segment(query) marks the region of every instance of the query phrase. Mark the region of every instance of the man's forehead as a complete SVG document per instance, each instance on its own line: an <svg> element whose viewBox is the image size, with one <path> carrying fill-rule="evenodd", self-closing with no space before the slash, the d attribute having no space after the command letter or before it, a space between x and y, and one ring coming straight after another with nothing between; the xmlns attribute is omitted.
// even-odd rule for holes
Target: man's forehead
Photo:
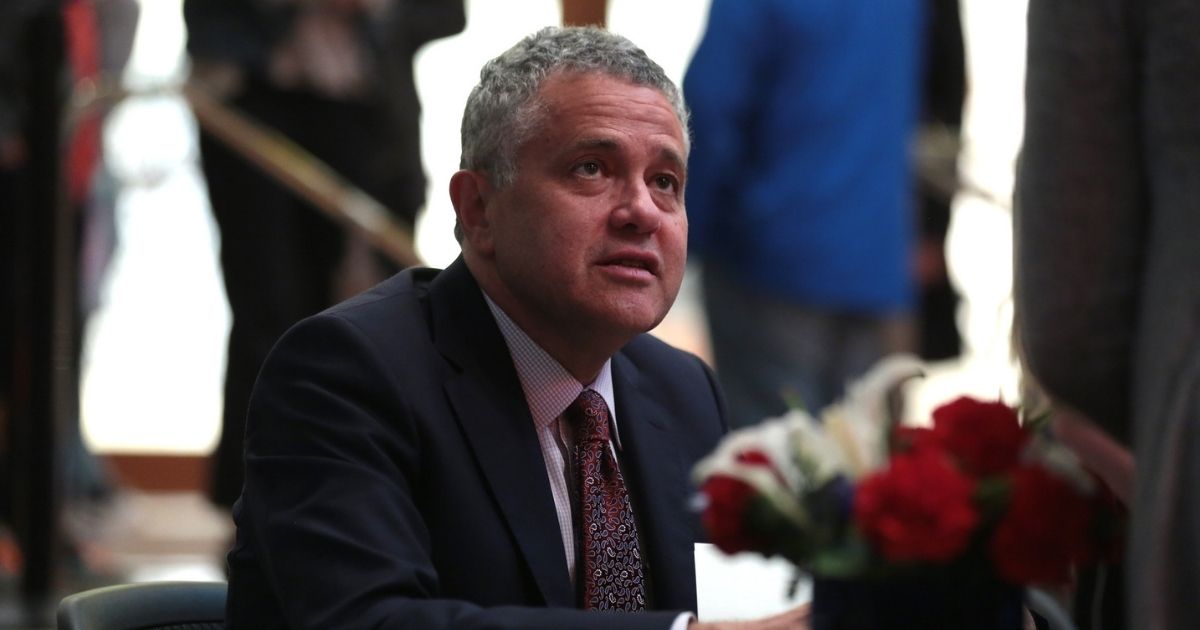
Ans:
<svg viewBox="0 0 1200 630"><path fill-rule="evenodd" d="M531 103L540 115L551 118L579 113L601 119L608 118L628 119L635 122L666 123L682 132L682 119L666 94L656 86L637 83L622 77L599 72L555 75L543 82Z"/></svg>
<svg viewBox="0 0 1200 630"><path fill-rule="evenodd" d="M656 85L638 82L624 76L603 70L580 70L566 69L552 72L541 83L531 100L543 105L564 104L571 104L590 94L610 89L614 86L632 91L644 91L655 96L673 115L677 122L682 123L669 95Z"/></svg>

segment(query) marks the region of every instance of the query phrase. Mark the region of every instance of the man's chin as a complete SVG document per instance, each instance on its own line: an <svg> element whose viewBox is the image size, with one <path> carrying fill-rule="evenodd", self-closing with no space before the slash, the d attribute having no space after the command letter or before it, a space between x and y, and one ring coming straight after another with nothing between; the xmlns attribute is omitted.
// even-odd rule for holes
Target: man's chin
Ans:
<svg viewBox="0 0 1200 630"><path fill-rule="evenodd" d="M630 340L641 334L649 332L658 326L665 318L667 311L660 309L626 309L611 314L603 319L609 322L612 330L617 333L624 334Z"/></svg>

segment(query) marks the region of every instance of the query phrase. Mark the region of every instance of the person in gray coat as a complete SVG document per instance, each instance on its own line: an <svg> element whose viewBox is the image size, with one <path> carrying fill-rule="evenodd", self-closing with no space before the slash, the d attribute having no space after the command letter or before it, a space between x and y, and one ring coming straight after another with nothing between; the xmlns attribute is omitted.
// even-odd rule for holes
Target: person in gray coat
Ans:
<svg viewBox="0 0 1200 630"><path fill-rule="evenodd" d="M1193 275L1200 264L1200 55L1200 4L1189 0L1030 0L1025 145L1019 166L1015 221L1017 323L1029 368L1059 409L1058 430L1080 446L1083 457L1120 492L1131 485L1131 528L1127 567L1127 606L1130 628L1200 628L1200 599L1194 595L1200 580L1200 284Z"/></svg>

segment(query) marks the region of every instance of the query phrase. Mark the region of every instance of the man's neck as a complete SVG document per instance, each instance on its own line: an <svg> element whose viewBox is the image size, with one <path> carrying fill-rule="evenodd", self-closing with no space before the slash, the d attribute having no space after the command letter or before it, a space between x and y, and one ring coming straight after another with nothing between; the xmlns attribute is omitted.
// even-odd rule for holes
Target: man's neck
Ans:
<svg viewBox="0 0 1200 630"><path fill-rule="evenodd" d="M534 345L582 385L586 385L594 381L611 356L605 356L590 360L581 359L578 352L567 353L555 352L553 346L531 334L529 330L519 321L513 317L511 312L493 298L491 294L481 287L481 291L499 324L503 320L501 327L507 340L510 335L510 330L523 337L530 343ZM575 358L574 363L563 358ZM508 331L504 329L510 327Z"/></svg>
<svg viewBox="0 0 1200 630"><path fill-rule="evenodd" d="M627 341L604 344L601 332L594 330L585 330L580 339L572 339L551 333L530 324L515 297L505 289L499 279L487 269L479 269L482 265L473 265L470 256L464 256L468 267L484 295L496 306L530 339L548 354L582 384L590 383L595 379L604 365Z"/></svg>

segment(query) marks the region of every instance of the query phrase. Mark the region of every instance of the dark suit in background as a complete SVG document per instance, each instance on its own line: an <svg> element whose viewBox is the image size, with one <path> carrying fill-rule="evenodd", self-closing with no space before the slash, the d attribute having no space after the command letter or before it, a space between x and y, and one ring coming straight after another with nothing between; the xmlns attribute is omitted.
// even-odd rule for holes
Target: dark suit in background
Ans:
<svg viewBox="0 0 1200 630"><path fill-rule="evenodd" d="M444 271L411 269L349 302L300 323L285 335L266 362L251 404L245 494L235 510L239 536L230 557L229 619L232 627L263 629L285 627L538 628L666 628L676 615L580 612L568 573L545 468L532 421L507 347L472 275L460 260ZM611 359L621 445L620 460L631 492L650 580L650 609L696 610L692 518L687 509L690 467L713 448L725 428L723 405L708 369L696 358L642 334Z"/></svg>
<svg viewBox="0 0 1200 630"><path fill-rule="evenodd" d="M362 83L310 80L303 69L282 71L280 50L291 45L296 57L304 57L305 41L296 25L335 3L258 0L186 0L184 9L194 73L238 108L307 150L397 214L411 228L424 201L426 184L419 149L419 102L413 77L412 58L423 43L461 31L466 23L462 0L398 0L378 3L389 8L371 19L363 16L318 18L308 24L337 25L344 18L353 28L353 40L339 52L357 54L358 65L348 71L362 74ZM243 437L246 407L257 372L271 346L290 325L335 303L334 279L343 253L344 230L205 132L201 134L201 151L210 200L221 238L221 266L232 317L225 384L223 430L214 458L212 497L217 504L231 506L241 490Z"/></svg>

